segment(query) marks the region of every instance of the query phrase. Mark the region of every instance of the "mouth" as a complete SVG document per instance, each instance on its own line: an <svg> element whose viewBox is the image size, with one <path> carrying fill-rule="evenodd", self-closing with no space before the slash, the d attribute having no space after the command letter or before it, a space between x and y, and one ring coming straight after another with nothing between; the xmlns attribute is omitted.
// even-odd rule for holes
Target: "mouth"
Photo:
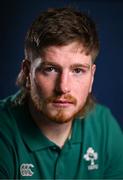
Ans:
<svg viewBox="0 0 123 180"><path fill-rule="evenodd" d="M64 100L60 99L62 100L57 100L53 101L52 105L53 103L53 106L58 107L65 107L63 108L68 107L73 104L73 102L68 100Z"/></svg>

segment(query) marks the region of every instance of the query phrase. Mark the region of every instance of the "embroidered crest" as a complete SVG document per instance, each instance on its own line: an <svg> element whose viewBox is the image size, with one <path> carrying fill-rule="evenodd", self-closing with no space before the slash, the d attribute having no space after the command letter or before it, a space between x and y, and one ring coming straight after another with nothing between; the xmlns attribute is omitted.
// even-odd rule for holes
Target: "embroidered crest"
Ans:
<svg viewBox="0 0 123 180"><path fill-rule="evenodd" d="M34 173L31 168L34 168L34 165L33 164L29 164L25 163L27 164L24 163L22 164L21 164L20 168L20 172L22 176L32 176Z"/></svg>
<svg viewBox="0 0 123 180"><path fill-rule="evenodd" d="M95 162L98 158L98 153L94 151L95 150L91 147L90 146L87 150L87 151L83 158L87 161L91 162L90 163L89 167L88 165L88 170L91 170L98 169L98 164L95 164Z"/></svg>

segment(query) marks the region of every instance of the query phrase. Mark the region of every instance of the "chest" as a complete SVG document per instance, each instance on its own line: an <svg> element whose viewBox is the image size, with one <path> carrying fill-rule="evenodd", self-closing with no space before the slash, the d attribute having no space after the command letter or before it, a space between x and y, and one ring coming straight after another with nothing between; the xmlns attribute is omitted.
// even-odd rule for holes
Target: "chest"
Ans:
<svg viewBox="0 0 123 180"><path fill-rule="evenodd" d="M18 166L18 177L16 178L25 179L75 179L98 178L102 178L103 171L102 166L103 168L103 158L96 146L90 144L90 146L87 146L83 148L83 144L80 143L76 144L66 145L61 151L57 146L53 146L34 152L30 152L23 154L19 157Z"/></svg>

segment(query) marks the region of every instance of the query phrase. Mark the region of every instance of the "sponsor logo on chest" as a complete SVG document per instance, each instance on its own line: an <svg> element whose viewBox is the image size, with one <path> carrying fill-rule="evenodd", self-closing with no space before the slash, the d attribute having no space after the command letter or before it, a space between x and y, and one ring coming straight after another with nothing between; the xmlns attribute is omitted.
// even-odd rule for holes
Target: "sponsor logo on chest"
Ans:
<svg viewBox="0 0 123 180"><path fill-rule="evenodd" d="M20 172L21 176L33 176L34 173L32 169L34 168L34 165L30 163L29 164L27 163L22 163L20 167Z"/></svg>

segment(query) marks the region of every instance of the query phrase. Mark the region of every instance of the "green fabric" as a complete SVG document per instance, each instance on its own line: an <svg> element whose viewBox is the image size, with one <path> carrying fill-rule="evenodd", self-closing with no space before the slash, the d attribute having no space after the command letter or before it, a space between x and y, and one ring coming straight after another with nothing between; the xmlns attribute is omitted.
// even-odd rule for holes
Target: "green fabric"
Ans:
<svg viewBox="0 0 123 180"><path fill-rule="evenodd" d="M29 113L27 105L16 106L16 107L10 105L12 97L0 102L0 160L0 178L3 179L123 179L123 135L116 121L107 108L98 104L95 107L88 115L85 119L75 119L73 123L72 132L71 138L67 140L63 148L61 149L56 145L44 136L35 124L32 119ZM89 155L89 150L93 152Z"/></svg>

